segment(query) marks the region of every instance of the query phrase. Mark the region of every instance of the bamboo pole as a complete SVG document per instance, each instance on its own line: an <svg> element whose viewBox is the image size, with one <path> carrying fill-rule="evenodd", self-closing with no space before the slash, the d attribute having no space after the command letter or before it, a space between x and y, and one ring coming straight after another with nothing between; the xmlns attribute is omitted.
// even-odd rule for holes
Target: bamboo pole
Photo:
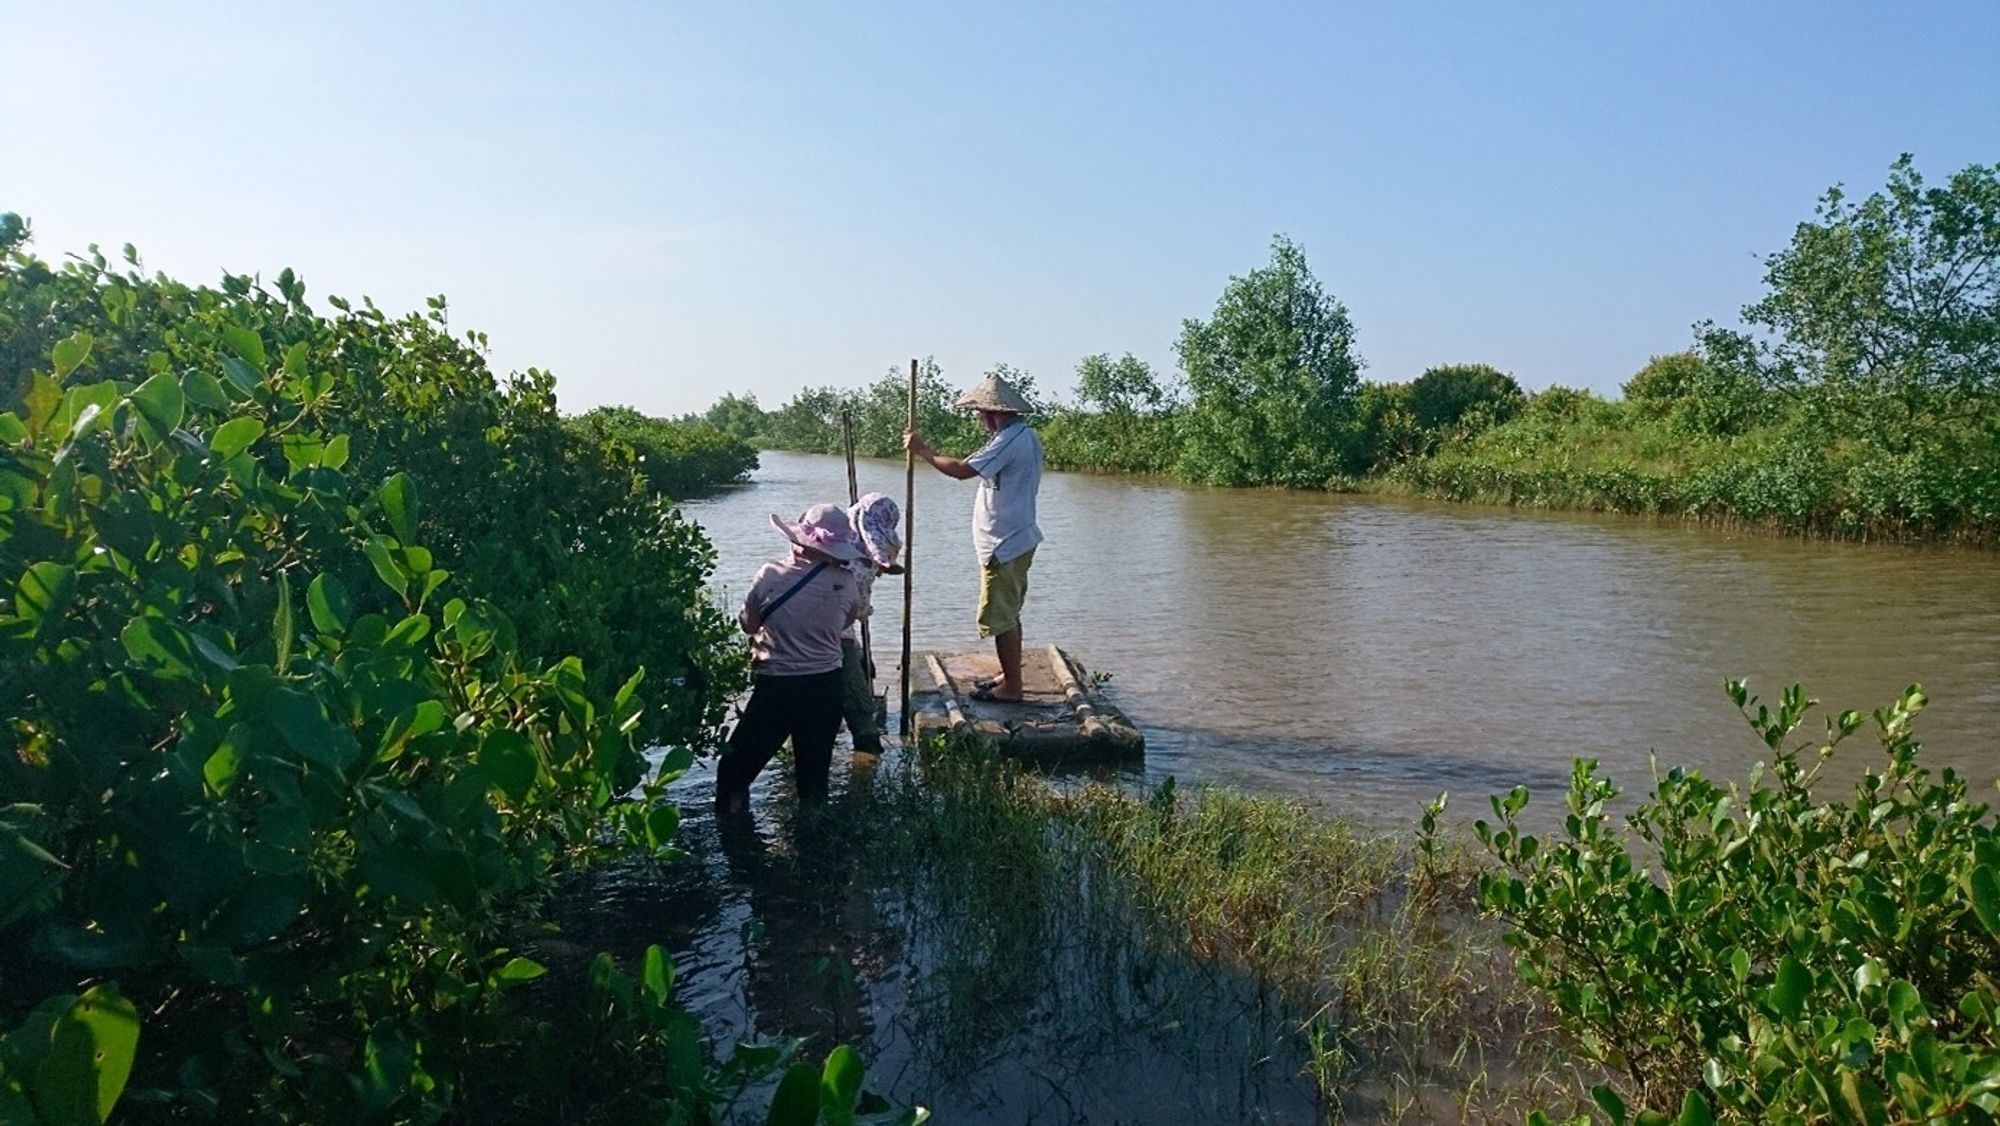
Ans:
<svg viewBox="0 0 2000 1126"><path fill-rule="evenodd" d="M843 410L841 420L847 472L850 507L859 503L859 495L855 448L852 430L851 411ZM875 670L869 618L863 618L860 624L860 633L864 662L864 669L870 681L870 695L873 696L873 682ZM859 527L854 530L859 534Z"/></svg>
<svg viewBox="0 0 2000 1126"><path fill-rule="evenodd" d="M910 680L913 582L914 574L914 509L915 455L913 451L906 451L906 487L904 553L904 597L903 601L899 733L907 739L914 730L910 714ZM910 365L907 424L909 431L916 431L918 395L918 361L913 357Z"/></svg>

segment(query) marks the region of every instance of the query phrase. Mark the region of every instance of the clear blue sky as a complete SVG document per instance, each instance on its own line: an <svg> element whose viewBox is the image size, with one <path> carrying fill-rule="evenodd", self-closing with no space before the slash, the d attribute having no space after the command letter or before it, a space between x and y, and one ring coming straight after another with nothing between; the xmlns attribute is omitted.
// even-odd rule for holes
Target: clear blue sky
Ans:
<svg viewBox="0 0 2000 1126"><path fill-rule="evenodd" d="M623 401L657 414L699 409L725 390L753 391L769 406L807 384L863 382L913 355L933 354L961 383L1003 360L1063 389L1082 354L1131 351L1169 372L1182 317L1207 315L1227 278L1262 263L1276 231L1301 242L1323 284L1350 307L1370 379L1408 379L1435 362L1490 361L1534 389L1555 382L1611 391L1650 355L1686 346L1692 321L1729 318L1759 291L1760 264L1832 183L1872 191L1904 150L1931 179L2000 156L2000 3L1229 4L721 4L517 7L429 4L114 5L0 0L0 207L31 216L43 255L134 241L152 266L192 280L295 266L315 294L365 294L398 311L445 292L457 326L488 330L497 367L555 370L565 410Z"/></svg>

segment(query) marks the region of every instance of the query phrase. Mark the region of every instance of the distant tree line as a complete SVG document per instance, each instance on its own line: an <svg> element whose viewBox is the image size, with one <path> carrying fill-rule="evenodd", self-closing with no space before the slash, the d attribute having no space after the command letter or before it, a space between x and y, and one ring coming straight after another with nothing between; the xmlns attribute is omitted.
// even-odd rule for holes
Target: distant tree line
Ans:
<svg viewBox="0 0 2000 1126"><path fill-rule="evenodd" d="M1209 317L1184 321L1172 379L1131 355L1088 355L1077 365L1073 402L1046 399L1023 372L997 367L1035 400L1052 468L1164 475L1192 483L1407 491L1462 500L1627 511L1766 524L1797 533L2000 540L2000 188L2000 167L1970 165L1941 185L1926 185L1907 155L1892 165L1885 189L1858 201L1836 187L1765 266L1765 296L1741 310L1739 327L1698 323L1690 347L1656 357L1629 378L1615 400L1558 385L1529 395L1515 376L1483 363L1440 364L1405 382L1364 382L1349 311L1319 284L1297 244L1277 236L1267 263L1229 280ZM851 416L859 453L897 457L906 411L906 373L895 369L864 388L811 387L773 410L736 394L683 421L702 422L758 447L837 453L842 414ZM949 409L958 387L930 361L921 371L919 425L944 448L972 448L982 437L972 420Z"/></svg>

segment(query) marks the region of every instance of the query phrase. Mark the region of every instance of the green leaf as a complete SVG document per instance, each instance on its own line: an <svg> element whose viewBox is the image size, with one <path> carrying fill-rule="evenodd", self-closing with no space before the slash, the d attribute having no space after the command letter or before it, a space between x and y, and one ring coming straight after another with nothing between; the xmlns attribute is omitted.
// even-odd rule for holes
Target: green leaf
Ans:
<svg viewBox="0 0 2000 1126"><path fill-rule="evenodd" d="M308 595L309 614L316 629L321 633L337 637L344 632L351 618L354 607L351 598L338 578L330 574L323 574L316 577L309 586Z"/></svg>
<svg viewBox="0 0 2000 1126"><path fill-rule="evenodd" d="M1592 1099L1604 1112L1609 1118L1614 1126L1623 1126L1627 1119L1628 1113L1625 1103L1615 1090L1607 1084L1599 1084L1591 1088Z"/></svg>
<svg viewBox="0 0 2000 1126"><path fill-rule="evenodd" d="M292 431L284 435L281 442L282 450L291 471L296 472L318 466L323 458L325 450L325 441L317 435L301 431Z"/></svg>
<svg viewBox="0 0 2000 1126"><path fill-rule="evenodd" d="M187 636L177 625L156 618L135 618L120 633L123 646L134 662L169 678L193 680L198 679L195 654Z"/></svg>
<svg viewBox="0 0 2000 1126"><path fill-rule="evenodd" d="M204 635L200 626L187 632L188 639L197 654L220 671L231 672L241 667L241 662L221 644Z"/></svg>
<svg viewBox="0 0 2000 1126"><path fill-rule="evenodd" d="M261 420L251 417L239 417L230 420L218 428L210 440L210 448L219 460L226 461L247 449L263 435L265 427Z"/></svg>
<svg viewBox="0 0 2000 1126"><path fill-rule="evenodd" d="M332 438L327 444L320 463L326 468L337 470L343 467L349 459L349 434L341 433Z"/></svg>
<svg viewBox="0 0 2000 1126"><path fill-rule="evenodd" d="M1854 981L1857 992L1863 992L1883 984L1888 978L1886 966L1879 960L1871 957L1866 959L1854 972Z"/></svg>
<svg viewBox="0 0 2000 1126"><path fill-rule="evenodd" d="M677 746L669 749L663 757L659 769L660 778L668 780L679 777L693 765L694 755L692 749L686 746Z"/></svg>
<svg viewBox="0 0 2000 1126"><path fill-rule="evenodd" d="M124 1089L132 1067L140 1031L137 1008L122 996L115 985L107 983L87 991L55 1022L47 1055L43 1059L35 1077L34 1098L43 1122L55 1126L70 1124L99 1124L108 1120Z"/></svg>
<svg viewBox="0 0 2000 1126"><path fill-rule="evenodd" d="M538 765L532 746L524 735L510 729L500 729L488 733L480 746L477 758L478 765L487 771L504 794L517 803L524 799L535 781Z"/></svg>
<svg viewBox="0 0 2000 1126"><path fill-rule="evenodd" d="M55 380L64 380L87 360L92 350L94 339L89 332L79 330L55 345L51 351Z"/></svg>
<svg viewBox="0 0 2000 1126"><path fill-rule="evenodd" d="M1973 869L1968 880L1968 888L1975 914L1990 934L2000 935L2000 879L1991 865L1980 864Z"/></svg>
<svg viewBox="0 0 2000 1126"><path fill-rule="evenodd" d="M222 985L240 985L246 978L244 964L234 953L221 946L184 941L179 947L179 952L188 965L210 981Z"/></svg>
<svg viewBox="0 0 2000 1126"><path fill-rule="evenodd" d="M815 1126L820 1116L820 1076L809 1064L798 1064L787 1070L774 1092L766 1126Z"/></svg>
<svg viewBox="0 0 2000 1126"><path fill-rule="evenodd" d="M1772 1008L1784 1019L1795 1020L1802 1014L1804 1005L1812 987L1812 975L1795 956L1788 954L1781 960L1769 997Z"/></svg>
<svg viewBox="0 0 2000 1126"><path fill-rule="evenodd" d="M1910 1023L1923 1015L1921 998L1916 988L1907 981L1897 978L1890 983L1886 995L1886 1007L1892 1023L1900 1035L1908 1036Z"/></svg>
<svg viewBox="0 0 2000 1126"><path fill-rule="evenodd" d="M415 1051L408 1041L386 1020L369 1033L364 1045L364 1064L374 1102L378 1106L385 1106L408 1091L415 1068Z"/></svg>
<svg viewBox="0 0 2000 1126"><path fill-rule="evenodd" d="M658 944L647 947L642 964L641 984L647 994L660 1004L665 1005L669 1000L675 977L675 968L671 959Z"/></svg>
<svg viewBox="0 0 2000 1126"><path fill-rule="evenodd" d="M98 420L104 418L104 403L92 401L90 394L81 394L89 388L75 388L62 397L62 407L70 419L69 442L74 442L98 426ZM60 450L56 456L58 462L68 454L68 450ZM93 389L111 384L92 384Z"/></svg>
<svg viewBox="0 0 2000 1126"><path fill-rule="evenodd" d="M185 414L186 399L179 381L166 373L151 377L133 392L130 398L140 420L142 437L151 444L157 445L163 442L180 426Z"/></svg>
<svg viewBox="0 0 2000 1126"><path fill-rule="evenodd" d="M407 546L413 538L418 506L415 488L407 473L399 472L388 478L381 487L379 497L383 510L399 540Z"/></svg>
<svg viewBox="0 0 2000 1126"><path fill-rule="evenodd" d="M17 584L14 602L15 615L31 626L34 636L42 637L59 621L74 595L76 580L75 568L45 560L29 565Z"/></svg>
<svg viewBox="0 0 2000 1126"><path fill-rule="evenodd" d="M194 369L187 374L182 386L188 400L199 406L225 412L231 403L216 377L204 370Z"/></svg>
<svg viewBox="0 0 2000 1126"><path fill-rule="evenodd" d="M346 768L359 752L350 733L336 727L327 717L317 697L291 688L280 688L270 693L266 703L267 713L286 741L297 753L308 760L337 771Z"/></svg>
<svg viewBox="0 0 2000 1126"><path fill-rule="evenodd" d="M680 824L680 810L670 802L662 802L646 812L644 822L648 846L656 849L667 848L674 843Z"/></svg>
<svg viewBox="0 0 2000 1126"><path fill-rule="evenodd" d="M258 372L243 361L235 357L223 357L222 362L224 374L230 384L239 390L245 398L253 397L262 384L261 377Z"/></svg>
<svg viewBox="0 0 2000 1126"><path fill-rule="evenodd" d="M378 536L370 538L364 550L378 577L400 597L405 597L408 589L409 577L398 562L394 550L385 538Z"/></svg>
<svg viewBox="0 0 2000 1126"><path fill-rule="evenodd" d="M266 368L267 358L264 345L258 333L251 329L235 325L224 325L221 332L225 345L239 357L250 364L261 373Z"/></svg>
<svg viewBox="0 0 2000 1126"><path fill-rule="evenodd" d="M28 386L23 395L24 420L31 432L40 435L54 417L63 400L63 392L60 384L53 377L38 371L30 376Z"/></svg>
<svg viewBox="0 0 2000 1126"><path fill-rule="evenodd" d="M274 640L276 648L276 669L281 675L289 668L291 651L295 636L294 615L288 571L279 570L277 578L277 605L274 622Z"/></svg>
<svg viewBox="0 0 2000 1126"><path fill-rule="evenodd" d="M310 899L311 884L305 876L259 878L248 883L228 901L202 931L202 937L210 942L221 942L233 950L258 945L280 934L295 921Z"/></svg>
<svg viewBox="0 0 2000 1126"><path fill-rule="evenodd" d="M529 959L515 956L495 972L495 980L504 985L522 984L537 979L547 972L544 966Z"/></svg>
<svg viewBox="0 0 2000 1126"><path fill-rule="evenodd" d="M826 1060L821 1077L822 1108L829 1126L849 1126L853 1122L855 1102L859 1095L863 1077L863 1067L857 1052L849 1045L844 1044L835 1048Z"/></svg>
<svg viewBox="0 0 2000 1126"><path fill-rule="evenodd" d="M1713 1126L1714 1120L1711 1110L1707 1102L1697 1091L1689 1090L1685 1095L1681 1111L1676 1121L1679 1126Z"/></svg>
<svg viewBox="0 0 2000 1126"><path fill-rule="evenodd" d="M612 711L617 714L623 714L627 706L632 702L645 676L645 670L643 666L635 670L631 676L622 684L615 695L612 706Z"/></svg>
<svg viewBox="0 0 2000 1126"><path fill-rule="evenodd" d="M1855 1121L1863 1123L1875 1123L1888 1121L1886 1101L1881 1091L1876 1085L1850 1068L1841 1068L1840 1073L1840 1092L1847 1109L1855 1116Z"/></svg>
<svg viewBox="0 0 2000 1126"><path fill-rule="evenodd" d="M206 760L203 767L203 776L208 785L216 794L226 796L233 787L240 771L240 756L238 750L231 744L224 742Z"/></svg>

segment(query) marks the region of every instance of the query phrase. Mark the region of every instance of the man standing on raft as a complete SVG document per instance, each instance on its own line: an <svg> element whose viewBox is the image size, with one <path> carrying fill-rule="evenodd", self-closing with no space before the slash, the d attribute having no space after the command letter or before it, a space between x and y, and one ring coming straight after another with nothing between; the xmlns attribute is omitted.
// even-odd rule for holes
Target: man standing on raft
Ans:
<svg viewBox="0 0 2000 1126"><path fill-rule="evenodd" d="M1001 674L998 681L974 691L974 699L1018 702L1023 698L1021 612L1035 549L1043 537L1036 521L1036 500L1043 468L1043 446L1038 436L1023 420L1032 408L1025 397L998 375L991 375L955 403L955 409L976 411L990 438L979 450L963 460L940 455L914 431L904 432L904 447L945 475L959 480L980 479L973 510L973 543L982 568L977 620L980 636L994 638Z"/></svg>

